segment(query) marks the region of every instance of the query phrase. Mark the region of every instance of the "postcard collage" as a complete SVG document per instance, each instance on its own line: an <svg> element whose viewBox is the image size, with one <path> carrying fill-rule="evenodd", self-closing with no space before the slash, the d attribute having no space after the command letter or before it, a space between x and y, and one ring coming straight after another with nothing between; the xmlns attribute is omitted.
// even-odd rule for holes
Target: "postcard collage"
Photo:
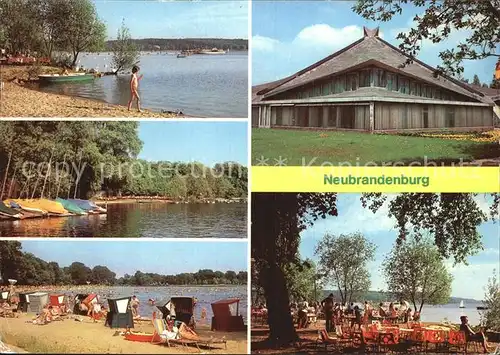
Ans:
<svg viewBox="0 0 500 355"><path fill-rule="evenodd" d="M348 1L242 0L0 0L0 353L255 354L476 353L500 354L500 0L352 0Z"/></svg>

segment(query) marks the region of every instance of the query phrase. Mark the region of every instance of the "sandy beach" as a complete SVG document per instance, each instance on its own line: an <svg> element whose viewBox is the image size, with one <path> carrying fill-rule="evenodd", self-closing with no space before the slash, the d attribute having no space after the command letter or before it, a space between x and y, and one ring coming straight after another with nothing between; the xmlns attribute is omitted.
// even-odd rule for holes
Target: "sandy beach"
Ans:
<svg viewBox="0 0 500 355"><path fill-rule="evenodd" d="M29 67L23 66L3 66L1 69L1 80L3 83L3 90L0 91L0 116L7 117L116 117L124 118L131 117L156 118L171 118L179 116L173 114L163 114L150 111L144 109L142 113L135 110L128 111L126 107L114 105L99 101L68 96L41 92L27 87L22 83L28 80L28 73ZM54 72L54 68L44 68L42 72L47 73Z"/></svg>
<svg viewBox="0 0 500 355"><path fill-rule="evenodd" d="M4 342L10 346L23 349L28 352L47 353L127 353L170 354L200 353L195 347L181 347L177 346L169 348L163 345L156 345L148 343L126 341L123 336L116 334L121 329L111 329L103 325L103 320L95 323L88 317L71 316L61 321L55 321L46 325L35 325L29 322L32 318L33 314L23 314L18 318L0 318L0 333ZM230 333L210 331L209 326L198 326L196 330L200 336L219 338L225 336L227 341L227 350L223 346L216 348L202 349L202 353L225 354L247 353L247 347L246 332L238 332ZM151 322L141 322L135 324L134 331L153 332L154 328ZM75 318L83 318L82 322L76 321Z"/></svg>

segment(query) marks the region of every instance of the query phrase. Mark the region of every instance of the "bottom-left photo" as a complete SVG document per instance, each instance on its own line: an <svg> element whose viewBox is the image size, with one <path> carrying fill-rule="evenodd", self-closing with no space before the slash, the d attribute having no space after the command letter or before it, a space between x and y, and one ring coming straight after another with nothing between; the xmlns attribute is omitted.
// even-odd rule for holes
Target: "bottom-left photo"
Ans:
<svg viewBox="0 0 500 355"><path fill-rule="evenodd" d="M247 287L248 273L247 242L199 241L154 241L28 240L24 241L0 241L0 276L2 288L0 294L0 352L27 353L166 353L178 354L208 352L218 354L247 354Z"/></svg>

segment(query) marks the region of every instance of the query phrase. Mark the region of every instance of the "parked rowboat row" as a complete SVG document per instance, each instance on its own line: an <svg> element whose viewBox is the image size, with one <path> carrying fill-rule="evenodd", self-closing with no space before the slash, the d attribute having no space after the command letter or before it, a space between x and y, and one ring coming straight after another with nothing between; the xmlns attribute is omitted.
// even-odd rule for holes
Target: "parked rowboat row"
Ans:
<svg viewBox="0 0 500 355"><path fill-rule="evenodd" d="M93 201L78 199L67 199L57 198L56 200L42 199L10 199L0 202L0 218L5 219L20 219L42 217L60 217L80 215L99 214L103 214L108 213L106 209L97 205Z"/></svg>

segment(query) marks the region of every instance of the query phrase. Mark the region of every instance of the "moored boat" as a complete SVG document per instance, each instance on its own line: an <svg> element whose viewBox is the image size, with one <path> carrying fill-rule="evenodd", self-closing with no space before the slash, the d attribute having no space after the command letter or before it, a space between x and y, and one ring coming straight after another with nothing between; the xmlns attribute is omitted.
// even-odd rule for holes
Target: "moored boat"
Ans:
<svg viewBox="0 0 500 355"><path fill-rule="evenodd" d="M20 219L22 218L22 214L18 211L12 208L8 207L2 202L0 202L0 215L9 218L16 219Z"/></svg>
<svg viewBox="0 0 500 355"><path fill-rule="evenodd" d="M40 75L38 76L41 83L53 83L70 82L89 81L94 79L95 75L93 74L79 73L74 73L65 75L53 74L48 74Z"/></svg>
<svg viewBox="0 0 500 355"><path fill-rule="evenodd" d="M33 200L33 204L41 209L45 210L50 214L61 215L65 215L69 214L69 211L64 208L62 204L56 201L45 199L35 199L37 200Z"/></svg>
<svg viewBox="0 0 500 355"><path fill-rule="evenodd" d="M71 213L78 215L86 215L87 213L84 209L80 208L77 204L71 201L64 199L60 198L58 198L57 197L56 202L59 202L65 209Z"/></svg>
<svg viewBox="0 0 500 355"><path fill-rule="evenodd" d="M97 205L93 202L88 200L78 199L71 199L67 200L70 201L74 203L79 207L89 213L107 213L106 209L103 208Z"/></svg>
<svg viewBox="0 0 500 355"><path fill-rule="evenodd" d="M35 200L12 199L11 200L7 200L8 203L11 207L16 208L29 212L42 215L47 215L48 211L41 208L37 205L32 202Z"/></svg>
<svg viewBox="0 0 500 355"><path fill-rule="evenodd" d="M200 54L217 55L226 54L226 51L225 51L221 49L213 48L210 50L204 49L199 51L198 53Z"/></svg>

